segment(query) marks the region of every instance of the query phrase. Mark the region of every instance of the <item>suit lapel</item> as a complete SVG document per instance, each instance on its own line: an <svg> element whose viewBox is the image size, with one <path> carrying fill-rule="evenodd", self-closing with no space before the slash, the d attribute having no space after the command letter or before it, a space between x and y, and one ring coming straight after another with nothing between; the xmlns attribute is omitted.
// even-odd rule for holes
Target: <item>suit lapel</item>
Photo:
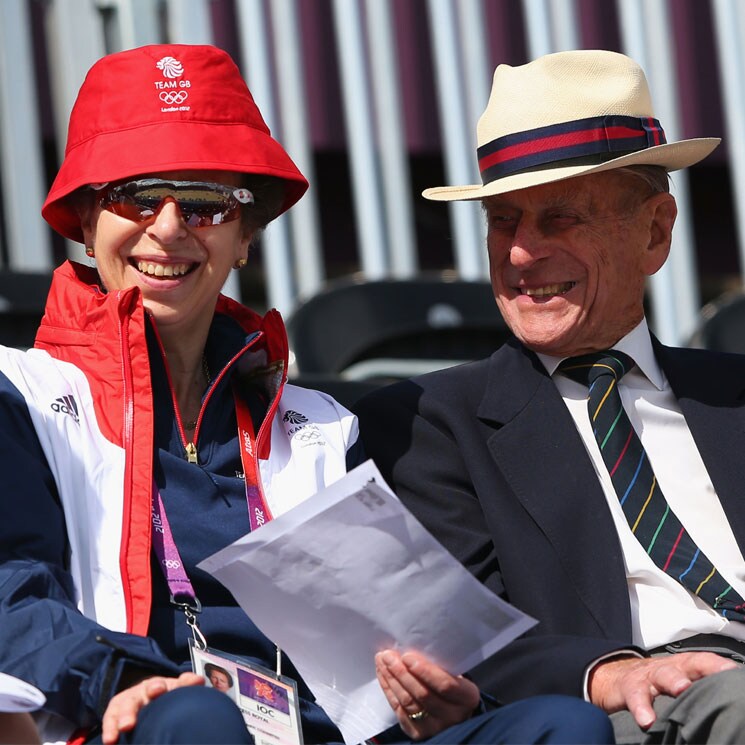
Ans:
<svg viewBox="0 0 745 745"><path fill-rule="evenodd" d="M745 466L745 356L716 356L696 350L663 347L655 339L655 350L661 365L676 396L742 553L745 555L745 488L743 484L743 470Z"/></svg>
<svg viewBox="0 0 745 745"><path fill-rule="evenodd" d="M630 615L622 555L616 531L596 474L569 412L550 378L536 357L516 343L509 342L492 356L489 384L478 411L479 418L495 428L488 442L490 453L519 500L541 529L585 605L605 634L622 638L630 634ZM608 586L624 588L623 592L607 593Z"/></svg>

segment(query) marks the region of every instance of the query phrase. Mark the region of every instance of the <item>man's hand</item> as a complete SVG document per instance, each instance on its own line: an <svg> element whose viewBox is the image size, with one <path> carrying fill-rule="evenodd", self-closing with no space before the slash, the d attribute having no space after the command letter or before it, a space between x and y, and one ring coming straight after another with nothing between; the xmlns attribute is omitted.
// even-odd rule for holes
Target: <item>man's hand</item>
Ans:
<svg viewBox="0 0 745 745"><path fill-rule="evenodd" d="M414 652L401 653L391 650L385 650L375 655L376 671L379 682L405 733L414 740L433 736L448 727L469 719L479 704L480 696L478 688L474 683L460 676L453 676L421 654ZM421 711L423 716L416 718Z"/></svg>
<svg viewBox="0 0 745 745"><path fill-rule="evenodd" d="M736 662L710 652L689 652L642 659L634 657L616 658L599 663L590 674L588 689L591 702L609 713L628 709L642 729L646 729L657 719L651 704L659 694L677 697L695 681L712 674L739 667Z"/></svg>
<svg viewBox="0 0 745 745"><path fill-rule="evenodd" d="M204 677L190 672L184 672L177 678L159 676L147 678L115 695L109 703L102 719L102 740L105 745L113 745L118 739L120 732L133 730L140 710L157 697L171 690L185 686L204 685L205 681Z"/></svg>

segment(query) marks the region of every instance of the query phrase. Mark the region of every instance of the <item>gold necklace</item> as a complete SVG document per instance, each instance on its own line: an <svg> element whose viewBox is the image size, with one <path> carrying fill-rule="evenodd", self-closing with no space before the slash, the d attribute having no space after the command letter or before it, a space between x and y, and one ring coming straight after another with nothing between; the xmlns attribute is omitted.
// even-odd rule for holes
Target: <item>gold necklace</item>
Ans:
<svg viewBox="0 0 745 745"><path fill-rule="evenodd" d="M208 387L212 381L210 371L207 362L206 358L203 354L202 359L202 371L204 375L206 382L206 387ZM196 418L195 420L190 420L184 423L184 429L190 431L195 430L197 422Z"/></svg>

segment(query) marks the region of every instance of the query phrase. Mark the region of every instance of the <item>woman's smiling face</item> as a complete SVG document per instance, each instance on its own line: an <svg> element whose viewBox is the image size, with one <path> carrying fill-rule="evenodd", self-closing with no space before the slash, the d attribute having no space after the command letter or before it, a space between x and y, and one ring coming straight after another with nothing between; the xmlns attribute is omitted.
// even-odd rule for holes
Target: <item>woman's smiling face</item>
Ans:
<svg viewBox="0 0 745 745"><path fill-rule="evenodd" d="M82 221L86 246L93 246L98 271L105 290L112 292L136 286L141 290L144 303L159 325L187 325L212 316L217 298L235 262L246 258L251 237L241 219L206 227L191 228L186 223L176 202L168 198L153 217L143 222L134 221L103 209L96 203ZM229 186L240 186L241 174L219 171L181 171L165 173L148 174L148 178L161 178L173 181L215 182Z"/></svg>

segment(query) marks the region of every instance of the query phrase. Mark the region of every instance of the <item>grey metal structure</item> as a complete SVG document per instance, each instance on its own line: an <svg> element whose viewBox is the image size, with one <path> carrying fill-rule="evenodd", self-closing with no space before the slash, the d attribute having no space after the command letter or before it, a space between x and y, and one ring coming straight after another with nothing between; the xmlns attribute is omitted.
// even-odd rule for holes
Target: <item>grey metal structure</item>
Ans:
<svg viewBox="0 0 745 745"><path fill-rule="evenodd" d="M416 2L429 41L430 57L420 74L429 77L437 102L444 176L448 183L476 183L475 122L486 102L492 70L487 35L490 0L329 0L324 6L333 18L333 37L339 65L337 85L344 119L356 245L348 246L359 277L368 279L413 277L420 271L415 220L417 195L412 195L402 83L403 52L396 38L396 3ZM219 0L1 0L0 7L0 169L4 245L0 246L3 268L20 271L52 269L52 238L38 211L47 188L40 118L33 74L35 57L31 34L31 8L44 15L43 44L49 70L53 123L59 159L70 108L87 68L103 53L159 41L215 43L214 17ZM271 128L314 185L314 152L308 126L308 82L303 59L303 15L321 8L320 0L234 0L235 29L248 81ZM319 197L313 188L296 207L269 227L262 240L267 302L286 314L323 288L329 276L322 239ZM669 139L684 136L680 121L681 85L677 75L671 27L672 0L602 0L617 15L622 49L644 65ZM745 267L745 148L745 100L743 96L745 11L740 0L699 0L710 4L722 77L723 99L736 199L736 219L741 265ZM691 221L684 217L677 224L671 261L649 284L655 330L664 342L682 343L692 331L701 304ZM581 45L582 0L506 0L508 8L523 18L524 45L529 57ZM465 280L488 277L483 222L478 203L455 203L441 209L449 211L454 273ZM674 179L674 192L686 217L691 209L687 179L683 173ZM69 244L65 250L70 257L85 260L80 246ZM237 298L241 292L234 277L226 290Z"/></svg>

